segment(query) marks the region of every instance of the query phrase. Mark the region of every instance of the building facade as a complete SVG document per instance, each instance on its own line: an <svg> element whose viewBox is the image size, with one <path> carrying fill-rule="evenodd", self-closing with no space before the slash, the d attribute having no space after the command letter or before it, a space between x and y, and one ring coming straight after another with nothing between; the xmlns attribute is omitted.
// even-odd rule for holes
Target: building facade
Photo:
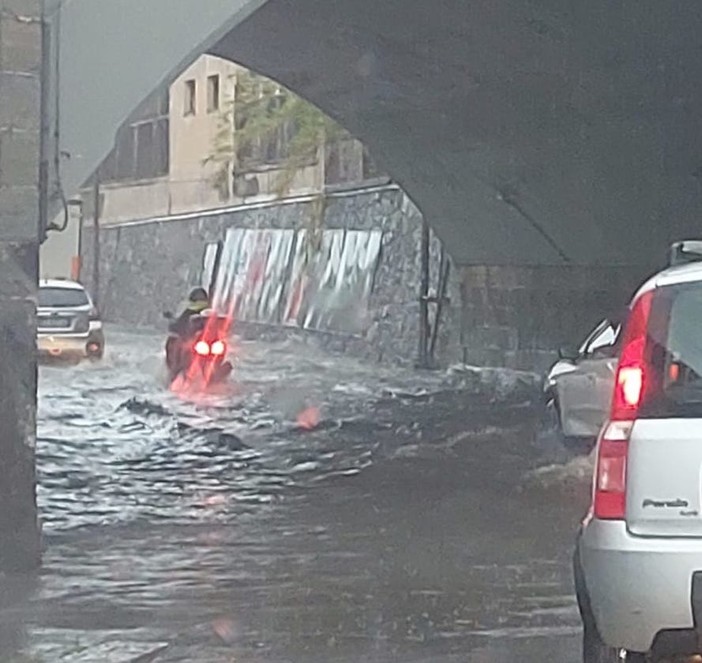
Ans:
<svg viewBox="0 0 702 663"><path fill-rule="evenodd" d="M102 196L101 223L106 225L140 219L187 213L275 200L279 195L276 182L284 166L286 136L267 142L247 164L246 172L223 179L217 175L222 166L211 160L218 133L225 131L230 109L235 108L238 77L251 74L235 63L205 54L183 72L167 90L148 99L118 132L114 148L99 170ZM285 193L292 197L379 181L375 168L359 142L350 139L333 145L320 145L319 155L315 162L299 169ZM92 188L88 185L82 192L87 217L92 218Z"/></svg>

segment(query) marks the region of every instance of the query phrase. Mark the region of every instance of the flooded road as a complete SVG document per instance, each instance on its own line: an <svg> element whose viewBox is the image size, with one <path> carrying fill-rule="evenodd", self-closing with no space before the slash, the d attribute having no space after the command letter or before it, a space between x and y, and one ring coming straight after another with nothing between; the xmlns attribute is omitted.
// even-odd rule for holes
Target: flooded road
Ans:
<svg viewBox="0 0 702 663"><path fill-rule="evenodd" d="M43 574L35 581L0 579L0 661L126 661L151 651L155 661L437 661L578 660L579 621L571 587L569 564L573 535L587 496L586 472L536 432L531 378L507 373L458 371L423 374L368 365L324 353L298 341L238 342L236 378L225 391L202 398L175 396L163 387L160 336L111 331L107 358L102 364L41 368L38 456L39 498L47 547Z"/></svg>

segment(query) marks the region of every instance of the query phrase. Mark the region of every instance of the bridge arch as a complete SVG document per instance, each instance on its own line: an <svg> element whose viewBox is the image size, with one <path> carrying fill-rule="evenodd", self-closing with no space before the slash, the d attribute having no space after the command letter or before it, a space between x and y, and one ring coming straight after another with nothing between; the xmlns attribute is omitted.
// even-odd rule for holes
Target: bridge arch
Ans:
<svg viewBox="0 0 702 663"><path fill-rule="evenodd" d="M120 62L108 100L121 100L106 116L105 104L93 104L73 116L63 130L68 149L82 141L82 175L104 154L117 122L159 81L164 82L203 49L267 74L313 102L358 136L418 204L460 264L583 265L654 265L671 239L698 233L702 196L699 174L702 137L699 43L702 12L693 0L670 6L650 0L619 5L608 2L494 0L489 3L443 0L434 4L418 0L216 0L179 3L176 11L168 0L104 2L76 0L64 11L76 13L72 27L64 30L65 41L74 40L73 57L88 52L86 37L103 19L108 6L123 35L100 48L95 39L94 77ZM87 89L76 72L65 80L64 104ZM138 57L132 54L134 39L147 44L154 33L160 38ZM127 23L136 21L138 29L129 33ZM142 65L151 75L134 74Z"/></svg>

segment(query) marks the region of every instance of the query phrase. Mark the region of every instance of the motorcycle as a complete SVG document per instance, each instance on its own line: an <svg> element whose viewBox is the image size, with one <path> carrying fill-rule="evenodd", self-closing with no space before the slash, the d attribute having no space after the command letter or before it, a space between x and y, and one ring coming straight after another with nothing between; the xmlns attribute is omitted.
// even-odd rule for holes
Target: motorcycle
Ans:
<svg viewBox="0 0 702 663"><path fill-rule="evenodd" d="M227 342L229 323L227 319L210 311L191 316L188 322L186 331L175 329L175 322L171 313L165 313L164 317L170 321L168 335L165 346L165 354L170 384L180 379L191 385L206 387L211 384L222 382L228 378L234 368L227 358L228 346Z"/></svg>

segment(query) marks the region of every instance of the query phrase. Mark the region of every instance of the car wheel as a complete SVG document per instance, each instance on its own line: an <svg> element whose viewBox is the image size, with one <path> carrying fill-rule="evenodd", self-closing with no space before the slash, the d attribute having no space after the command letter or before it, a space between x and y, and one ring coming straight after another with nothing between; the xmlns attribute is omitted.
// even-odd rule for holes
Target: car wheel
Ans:
<svg viewBox="0 0 702 663"><path fill-rule="evenodd" d="M583 663L622 663L622 650L609 646L603 641L595 623L590 604L589 596L586 590L580 559L578 543L577 542L573 560L574 582L578 607L583 625L582 648L582 657ZM647 659L646 655L632 652L627 652L625 660L631 663L645 663Z"/></svg>
<svg viewBox="0 0 702 663"><path fill-rule="evenodd" d="M551 395L547 398L543 413L542 425L545 431L557 431L560 435L561 429L561 422L560 409L556 397Z"/></svg>
<svg viewBox="0 0 702 663"><path fill-rule="evenodd" d="M606 645L602 639L595 623L590 603L589 595L586 589L583 572L580 560L579 535L573 557L573 566L574 582L578 607L583 625L582 648L582 657L583 663L620 663L619 651Z"/></svg>
<svg viewBox="0 0 702 663"><path fill-rule="evenodd" d="M559 442L562 446L570 452L579 455L589 455L596 443L596 438L590 437L569 436L564 434L562 425L561 410L556 396L551 396L546 403L544 413L543 427L546 432L556 435Z"/></svg>
<svg viewBox="0 0 702 663"><path fill-rule="evenodd" d="M97 362L103 359L104 357L104 347L101 346L99 350L95 352L90 353L88 356L89 360L93 362Z"/></svg>
<svg viewBox="0 0 702 663"><path fill-rule="evenodd" d="M603 642L595 625L585 623L583 631L583 663L621 663L620 650L610 647Z"/></svg>

